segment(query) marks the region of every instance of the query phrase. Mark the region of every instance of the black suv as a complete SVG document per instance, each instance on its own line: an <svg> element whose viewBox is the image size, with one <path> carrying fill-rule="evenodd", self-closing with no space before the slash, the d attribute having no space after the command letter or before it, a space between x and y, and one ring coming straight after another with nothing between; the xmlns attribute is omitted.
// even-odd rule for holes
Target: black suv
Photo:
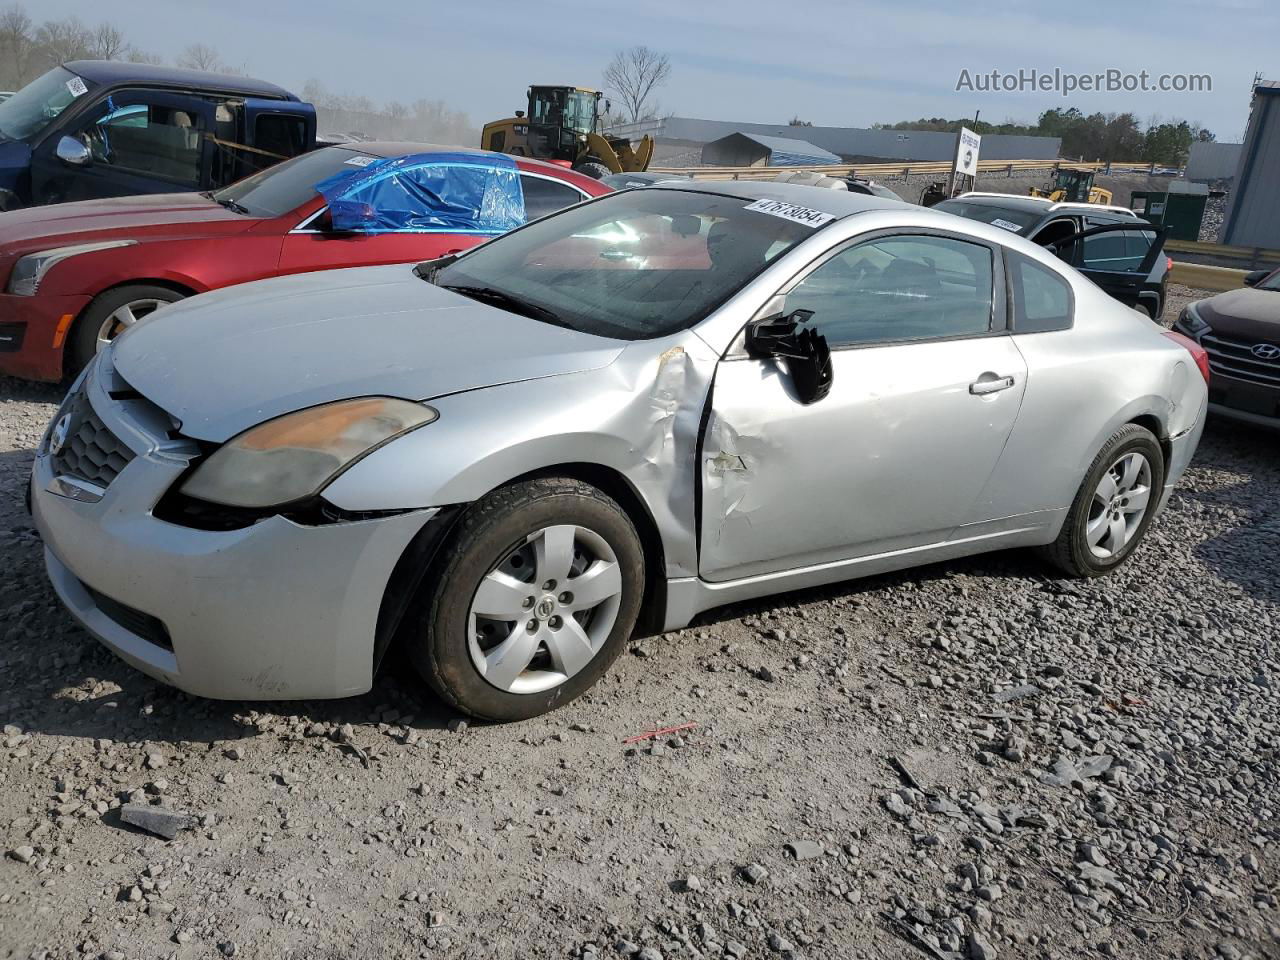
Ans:
<svg viewBox="0 0 1280 960"><path fill-rule="evenodd" d="M933 209L1001 227L1049 248L1116 299L1143 312L1158 322L1163 313L1168 279L1169 262L1163 253L1164 231L1122 207L1080 203L1054 202L1041 198L993 193L968 193L937 203Z"/></svg>

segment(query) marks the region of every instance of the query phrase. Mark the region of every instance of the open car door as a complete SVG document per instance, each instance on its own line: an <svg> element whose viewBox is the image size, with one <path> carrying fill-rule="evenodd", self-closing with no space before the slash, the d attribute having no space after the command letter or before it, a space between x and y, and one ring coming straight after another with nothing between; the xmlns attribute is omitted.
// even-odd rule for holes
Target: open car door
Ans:
<svg viewBox="0 0 1280 960"><path fill-rule="evenodd" d="M1162 252L1167 230L1144 221L1136 220L1132 222L1106 224L1089 227L1049 242L1045 246L1092 280L1112 297L1132 307L1139 307L1142 291Z"/></svg>

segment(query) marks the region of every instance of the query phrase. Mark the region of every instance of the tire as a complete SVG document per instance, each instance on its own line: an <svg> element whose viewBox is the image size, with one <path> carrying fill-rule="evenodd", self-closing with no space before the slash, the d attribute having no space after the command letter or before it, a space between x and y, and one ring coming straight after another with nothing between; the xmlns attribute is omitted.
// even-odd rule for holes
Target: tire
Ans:
<svg viewBox="0 0 1280 960"><path fill-rule="evenodd" d="M140 319L159 307L186 298L184 293L161 286L141 284L130 284L107 291L92 301L76 323L71 337L65 371L69 377L74 377L92 360L100 348L99 338L113 339L126 324L120 318L112 319L117 313L130 307L135 319Z"/></svg>
<svg viewBox="0 0 1280 960"><path fill-rule="evenodd" d="M428 573L419 621L408 635L408 654L417 672L437 694L457 710L485 720L505 722L531 718L569 702L593 686L617 657L633 632L644 593L645 563L641 541L629 517L614 500L587 484L567 478L543 478L515 484L492 493L466 511L437 566ZM596 594L615 589L614 594L584 610L589 586ZM569 557L565 541L573 545L572 567L567 577L554 560Z"/></svg>
<svg viewBox="0 0 1280 960"><path fill-rule="evenodd" d="M1150 431L1136 424L1126 424L1109 439L1094 459L1077 493L1057 539L1042 549L1045 558L1069 576L1087 578L1102 576L1122 564L1145 538L1164 487L1165 468L1162 450L1156 438ZM1137 468L1130 486L1126 467L1135 464ZM1145 489L1140 515L1133 511Z"/></svg>
<svg viewBox="0 0 1280 960"><path fill-rule="evenodd" d="M573 169L578 172L598 180L612 173L611 169L604 164L593 160L586 160L574 165Z"/></svg>

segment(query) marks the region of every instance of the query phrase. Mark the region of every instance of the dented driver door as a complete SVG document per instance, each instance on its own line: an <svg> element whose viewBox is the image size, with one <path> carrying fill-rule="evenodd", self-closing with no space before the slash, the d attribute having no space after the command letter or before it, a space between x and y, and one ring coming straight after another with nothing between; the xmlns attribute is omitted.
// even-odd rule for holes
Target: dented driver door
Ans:
<svg viewBox="0 0 1280 960"><path fill-rule="evenodd" d="M784 359L753 359L734 349L717 367L700 462L702 497L699 570L704 580L726 581L923 546L947 540L960 525L1001 517L1000 505L987 502L983 494L1017 416L1028 373L1024 359L1005 330L1004 282L1000 258L984 245L937 236L891 237L850 246L784 292L783 310L813 309L812 325L827 338L832 350L833 383L829 395L806 406L796 395Z"/></svg>

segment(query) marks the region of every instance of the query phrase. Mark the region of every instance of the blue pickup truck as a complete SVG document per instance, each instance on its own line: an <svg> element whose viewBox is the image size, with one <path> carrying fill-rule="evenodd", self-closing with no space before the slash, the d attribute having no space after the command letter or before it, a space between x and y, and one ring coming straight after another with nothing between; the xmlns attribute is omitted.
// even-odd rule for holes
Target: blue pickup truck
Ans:
<svg viewBox="0 0 1280 960"><path fill-rule="evenodd" d="M73 61L52 69L0 103L0 211L50 203L117 196L215 189L316 146L316 109L282 88L249 78L115 61Z"/></svg>

